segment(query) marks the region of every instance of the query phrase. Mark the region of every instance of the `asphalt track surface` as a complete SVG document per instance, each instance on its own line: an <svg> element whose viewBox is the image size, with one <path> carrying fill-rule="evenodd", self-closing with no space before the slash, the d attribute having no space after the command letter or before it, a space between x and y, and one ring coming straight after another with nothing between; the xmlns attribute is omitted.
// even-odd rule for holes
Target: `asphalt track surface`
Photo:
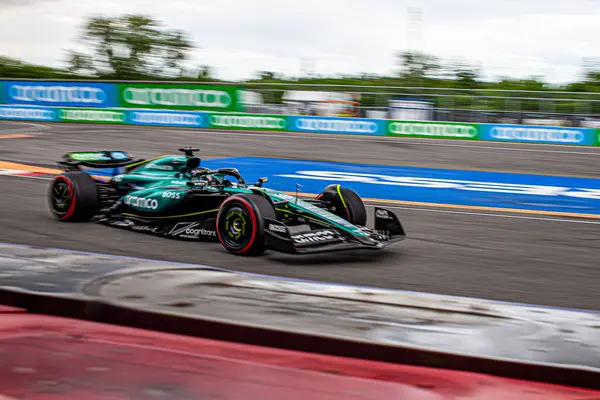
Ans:
<svg viewBox="0 0 600 400"><path fill-rule="evenodd" d="M14 243L200 264L248 272L338 283L436 293L571 308L600 309L600 221L546 216L400 206L396 208L410 238L383 252L359 252L301 257L271 253L259 258L241 258L230 255L218 244L179 242L92 224L61 224L52 219L47 209L46 196L48 180L0 176L0 242ZM190 145L201 147L201 157L257 156L445 168L489 170L596 177L600 149L578 147L408 139L372 138L357 136L211 132L195 130L84 125L0 123L0 160L56 167L55 161L65 152L77 150L125 149L142 158L175 153L179 147Z"/></svg>

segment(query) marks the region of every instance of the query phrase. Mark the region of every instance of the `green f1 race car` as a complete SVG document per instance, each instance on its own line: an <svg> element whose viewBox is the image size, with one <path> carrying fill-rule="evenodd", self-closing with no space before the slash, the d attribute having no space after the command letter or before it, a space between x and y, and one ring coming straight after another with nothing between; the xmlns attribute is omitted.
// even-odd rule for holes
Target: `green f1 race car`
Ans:
<svg viewBox="0 0 600 400"><path fill-rule="evenodd" d="M284 253L297 254L356 249L381 249L406 237L403 227L396 215L387 209L374 208L374 228L367 228L367 212L362 200L355 192L336 184L327 186L317 198L301 200L297 194L263 188L267 178L260 178L255 184L248 184L236 168L221 168L213 170L201 166L201 160L193 154L199 149L185 147L180 150L184 155L163 156L151 159L134 159L129 153L119 151L77 152L65 154L58 163L65 171L53 179L49 191L49 200L52 213L59 221L72 222L92 221L103 224L177 239L217 241L229 252L239 255L259 255L268 249ZM93 174L100 169L113 169L107 178Z"/></svg>

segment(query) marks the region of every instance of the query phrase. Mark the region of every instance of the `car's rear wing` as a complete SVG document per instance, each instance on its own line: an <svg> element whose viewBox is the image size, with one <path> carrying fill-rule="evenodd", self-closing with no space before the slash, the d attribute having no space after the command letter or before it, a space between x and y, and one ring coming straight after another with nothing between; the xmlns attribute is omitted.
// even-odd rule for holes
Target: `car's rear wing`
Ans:
<svg viewBox="0 0 600 400"><path fill-rule="evenodd" d="M63 155L60 161L58 161L58 165L67 169L80 169L81 166L98 169L115 168L119 168L145 160L141 159L134 159L129 153L122 151L82 151L80 152L72 152Z"/></svg>

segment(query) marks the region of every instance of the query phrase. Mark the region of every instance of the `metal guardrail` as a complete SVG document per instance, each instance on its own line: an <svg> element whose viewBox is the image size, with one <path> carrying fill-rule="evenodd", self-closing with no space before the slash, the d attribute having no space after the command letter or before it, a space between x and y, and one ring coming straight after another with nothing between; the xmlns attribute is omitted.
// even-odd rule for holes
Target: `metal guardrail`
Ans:
<svg viewBox="0 0 600 400"><path fill-rule="evenodd" d="M591 119L600 119L600 93L509 90L407 87L330 85L287 84L273 89L274 84L257 84L243 84L249 90L260 93L270 108L280 105L284 91L289 90L324 88L333 91L337 90L361 96L358 116L366 117L368 112L387 110L390 100L400 98L417 98L429 101L433 104L434 120L441 121L482 122L500 123L507 119L512 123L521 123L526 119L560 119L563 126L582 126L583 121Z"/></svg>
<svg viewBox="0 0 600 400"><path fill-rule="evenodd" d="M147 83L174 84L172 85L183 84L212 85L249 87L262 86L280 86L296 88L298 87L327 88L333 89L338 88L390 89L399 90L445 91L468 92L476 91L495 92L510 92L533 93L556 94L570 94L593 95L600 98L600 92L572 92L553 90L544 90L540 91L509 89L491 89L481 88L477 89L463 88L442 88L414 86L374 85L327 84L279 82L216 81L179 80L175 81L171 80L119 80L82 78L78 79L42 78L14 78L2 77L1 80L6 81L21 81L58 82L90 82L88 81L111 83Z"/></svg>
<svg viewBox="0 0 600 400"><path fill-rule="evenodd" d="M554 90L539 91L509 89L465 88L436 88L417 86L326 84L320 83L236 82L162 81L151 80L143 81L107 80L92 80L105 83L180 84L234 86L261 94L265 104L249 106L249 113L260 113L291 114L287 111L281 111L283 93L287 90L328 90L361 95L356 117L367 117L370 112L388 110L390 99L401 98L419 98L433 102L433 117L435 121L503 123L507 122L521 124L526 119L537 119L560 120L556 125L580 127L586 125L587 120L600 120L600 93L586 92L570 92ZM36 82L89 82L91 79L27 79ZM6 81L18 81L18 79L2 78Z"/></svg>
<svg viewBox="0 0 600 400"><path fill-rule="evenodd" d="M462 92L480 92L513 93L548 94L573 95L579 95L597 97L600 101L600 92L574 92L554 90L529 90L507 89L469 88L442 88L415 86L371 85L329 84L278 82L213 81L181 80L174 81L170 80L119 80L83 78L79 79L41 78L12 78L2 77L1 80L6 81L15 81L60 82L84 82L125 83L164 84L171 84L175 85L180 84L217 85L224 86L253 87L262 86L269 87L304 88L317 88L321 89L326 88L331 90L338 89L391 89L395 91L427 91L432 92L439 91Z"/></svg>

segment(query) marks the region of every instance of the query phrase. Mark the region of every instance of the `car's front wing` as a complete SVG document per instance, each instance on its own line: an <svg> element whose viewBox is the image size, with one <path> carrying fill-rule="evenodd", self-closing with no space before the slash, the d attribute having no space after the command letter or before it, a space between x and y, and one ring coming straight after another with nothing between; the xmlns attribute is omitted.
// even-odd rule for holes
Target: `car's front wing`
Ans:
<svg viewBox="0 0 600 400"><path fill-rule="evenodd" d="M406 233L398 219L391 211L380 208L375 208L375 229L362 228L368 237L354 235L332 228L293 231L295 227L287 226L279 220L267 219L265 223L265 243L268 248L282 253L299 254L317 253L361 249L379 250L405 239Z"/></svg>

